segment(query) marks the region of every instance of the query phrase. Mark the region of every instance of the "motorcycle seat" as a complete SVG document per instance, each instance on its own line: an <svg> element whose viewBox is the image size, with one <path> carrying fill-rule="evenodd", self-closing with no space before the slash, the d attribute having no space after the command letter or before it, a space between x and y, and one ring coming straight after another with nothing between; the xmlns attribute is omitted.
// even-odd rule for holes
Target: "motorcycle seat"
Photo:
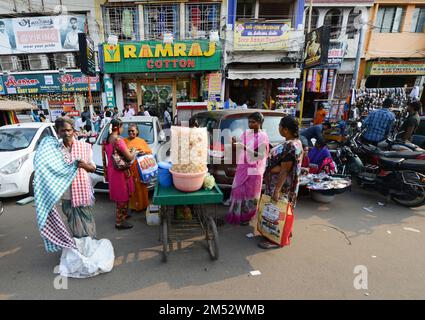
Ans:
<svg viewBox="0 0 425 320"><path fill-rule="evenodd" d="M415 159L419 156L423 154L423 152L411 151L382 151L378 153L380 154L378 155L388 158L400 158L411 159Z"/></svg>
<svg viewBox="0 0 425 320"><path fill-rule="evenodd" d="M399 167L400 169L416 171L423 172L425 171L425 160L411 159L409 159L402 162Z"/></svg>
<svg viewBox="0 0 425 320"><path fill-rule="evenodd" d="M388 168L398 168L400 164L404 161L405 161L404 158L392 158L380 157L380 163L383 167Z"/></svg>

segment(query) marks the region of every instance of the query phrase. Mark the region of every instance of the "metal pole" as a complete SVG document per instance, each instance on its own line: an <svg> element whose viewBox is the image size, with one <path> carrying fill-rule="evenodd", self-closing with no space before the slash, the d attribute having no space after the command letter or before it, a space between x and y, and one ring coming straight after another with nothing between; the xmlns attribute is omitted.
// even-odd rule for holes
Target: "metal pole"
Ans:
<svg viewBox="0 0 425 320"><path fill-rule="evenodd" d="M308 23L308 34L311 30L311 24L312 16L313 4L313 0L310 0L309 12Z"/></svg>
<svg viewBox="0 0 425 320"><path fill-rule="evenodd" d="M303 74L303 82L302 93L300 107L299 125L300 128L302 124L303 112L303 108L305 95L305 91L307 76L307 71L308 70L304 69Z"/></svg>
<svg viewBox="0 0 425 320"><path fill-rule="evenodd" d="M355 64L351 86L351 89L355 89L357 87L358 75L360 66L360 62L362 54L364 41L365 31L366 30L365 26L365 22L363 18L362 18L359 38L356 56Z"/></svg>

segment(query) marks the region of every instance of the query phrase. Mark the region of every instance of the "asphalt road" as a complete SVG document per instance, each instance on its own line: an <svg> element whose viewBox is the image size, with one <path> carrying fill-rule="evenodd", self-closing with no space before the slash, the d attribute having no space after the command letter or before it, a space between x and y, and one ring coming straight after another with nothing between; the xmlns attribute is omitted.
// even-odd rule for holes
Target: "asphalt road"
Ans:
<svg viewBox="0 0 425 320"><path fill-rule="evenodd" d="M114 247L116 259L112 272L88 279L68 279L66 291L54 289L54 267L59 264L60 254L46 253L36 225L33 203L23 206L16 205L16 199L6 199L5 212L0 218L0 299L425 299L425 208L407 209L391 204L384 207L377 204L383 197L354 188L352 192L340 195L331 204L321 204L314 202L308 197L300 197L296 212L296 217L291 245L282 249L265 251L257 247L260 237L246 238L253 228L225 225L220 227L220 259L214 262L210 260L204 242L188 239L179 246L175 245L167 264L162 263L157 227L147 226L144 217L140 215L131 218L135 226L132 230L121 231L114 228L114 208L105 195L97 195L96 219L99 238L111 239ZM355 289L356 265L363 276L367 273L367 282L361 282L366 287ZM255 269L262 273L256 276L249 275ZM221 207L220 212L224 215L226 207Z"/></svg>

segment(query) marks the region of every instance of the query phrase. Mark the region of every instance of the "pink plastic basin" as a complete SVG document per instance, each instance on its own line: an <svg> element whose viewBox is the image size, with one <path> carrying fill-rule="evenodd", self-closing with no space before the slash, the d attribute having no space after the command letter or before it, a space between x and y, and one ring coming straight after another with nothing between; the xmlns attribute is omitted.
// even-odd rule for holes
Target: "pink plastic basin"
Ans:
<svg viewBox="0 0 425 320"><path fill-rule="evenodd" d="M197 173L180 173L170 170L171 175L172 173L174 187L178 190L185 192L193 192L199 190L203 185L204 179L206 174L208 170L203 171L205 172Z"/></svg>

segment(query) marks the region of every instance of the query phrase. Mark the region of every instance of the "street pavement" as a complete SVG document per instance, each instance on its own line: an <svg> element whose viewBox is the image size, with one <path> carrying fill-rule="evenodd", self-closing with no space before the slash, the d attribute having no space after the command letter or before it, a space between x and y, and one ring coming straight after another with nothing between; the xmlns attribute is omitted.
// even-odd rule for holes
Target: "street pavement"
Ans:
<svg viewBox="0 0 425 320"><path fill-rule="evenodd" d="M114 225L114 206L105 195L98 195L95 209L98 237L112 240L116 257L114 269L109 273L86 279L69 279L61 284L68 289L55 289L54 285L57 275L52 272L59 263L60 253L46 253L35 222L34 202L20 207L16 202L17 198L5 200L5 213L0 218L0 299L274 299L425 299L425 208L407 209L391 203L386 206L378 205L385 200L378 195L354 187L353 191L340 195L330 204L315 203L309 196L300 197L295 213L296 217L291 246L280 249L265 251L257 246L261 237L247 238L247 234L254 230L250 227L224 225L219 227L220 243L220 258L216 261L210 260L205 243L197 238L187 240L175 245L167 263L161 262L161 256L158 227L147 226L143 214L134 215L131 219L135 226L130 230L115 230ZM219 206L219 214L224 216L226 207ZM260 270L261 275L251 276L250 271ZM353 284L360 284L358 271L362 277L362 288Z"/></svg>

